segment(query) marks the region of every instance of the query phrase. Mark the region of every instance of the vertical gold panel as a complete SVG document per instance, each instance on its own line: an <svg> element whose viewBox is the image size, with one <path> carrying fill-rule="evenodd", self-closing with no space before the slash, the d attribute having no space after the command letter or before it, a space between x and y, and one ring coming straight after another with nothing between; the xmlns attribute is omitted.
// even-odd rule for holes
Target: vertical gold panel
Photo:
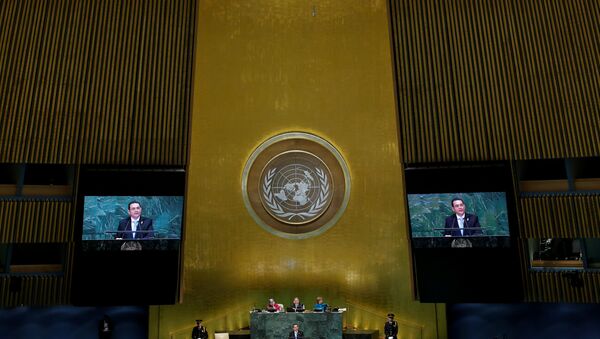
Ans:
<svg viewBox="0 0 600 339"><path fill-rule="evenodd" d="M520 197L519 200L522 219L520 226L522 237L527 238L558 237L568 238L591 237L600 237L600 229L597 227L600 223L600 195L596 194L573 194L557 195L542 194L534 196Z"/></svg>
<svg viewBox="0 0 600 339"><path fill-rule="evenodd" d="M171 1L152 0L104 1L60 0L50 2L39 0L7 0L0 7L0 16L3 28L0 37L0 162L23 163L105 163L185 165L187 160L189 109L196 0Z"/></svg>
<svg viewBox="0 0 600 339"><path fill-rule="evenodd" d="M73 241L71 231L73 227L72 222L73 218L72 205L72 201L24 201L0 200L0 243L64 242Z"/></svg>
<svg viewBox="0 0 600 339"><path fill-rule="evenodd" d="M528 252L527 238L538 239L548 237L579 238L595 238L600 237L600 231L597 226L600 222L600 196L596 194L574 194L552 195L543 194L519 198L521 214L521 235L522 239L520 252L523 268L523 283L526 302L557 302L596 303L600 301L600 295L597 290L600 274L592 271L570 272L564 272L536 271L530 270L530 260ZM577 287L570 281L569 274L576 274L581 278L582 286Z"/></svg>
<svg viewBox="0 0 600 339"><path fill-rule="evenodd" d="M529 271L525 286L525 300L528 302L542 302L565 303L596 303L600 302L600 295L597 290L598 283L600 283L600 274L597 272L579 272L575 273L581 280L581 287L574 286L570 280L569 275L564 272Z"/></svg>
<svg viewBox="0 0 600 339"><path fill-rule="evenodd" d="M69 304L69 289L74 248L73 231L73 213L71 201L49 200L1 200L0 205L0 243L64 243L65 251L62 274L54 275L31 275L23 276L20 291L16 292L10 292L10 276L0 277L0 307L13 307L21 305L34 305L38 306L62 304ZM12 276L12 279L18 279L18 276Z"/></svg>
<svg viewBox="0 0 600 339"><path fill-rule="evenodd" d="M397 136L398 125L395 105L387 2L382 0L321 1L317 3L302 1L206 1L199 2L191 146L189 164L183 278L182 305L152 307L150 332L151 338L188 338L195 318L203 318L210 331L248 327L250 308L262 306L270 295L286 305L297 295L310 307L319 294L331 305L350 307L344 322L349 327L378 329L382 332L387 312L394 312L403 329L402 338L428 338L446 335L444 308L416 302L413 296L402 173ZM256 147L271 136L288 131L302 131L316 134L331 142L344 156L351 171L352 191L348 207L338 223L322 235L302 240L283 239L270 234L254 223L242 202L241 177L244 163Z"/></svg>
<svg viewBox="0 0 600 339"><path fill-rule="evenodd" d="M473 160L524 159L596 156L600 151L600 70L597 66L600 62L600 32L597 28L598 6L596 1L570 0L533 2L513 0L485 1L468 0L442 1L390 0L395 67L396 71L403 160L408 163Z"/></svg>
<svg viewBox="0 0 600 339"><path fill-rule="evenodd" d="M22 277L14 276L11 277L7 276L0 277L0 306L8 308L23 305L44 306L48 306L68 303L68 277L57 275L27 275ZM10 289L10 279L21 279L20 290L11 292Z"/></svg>

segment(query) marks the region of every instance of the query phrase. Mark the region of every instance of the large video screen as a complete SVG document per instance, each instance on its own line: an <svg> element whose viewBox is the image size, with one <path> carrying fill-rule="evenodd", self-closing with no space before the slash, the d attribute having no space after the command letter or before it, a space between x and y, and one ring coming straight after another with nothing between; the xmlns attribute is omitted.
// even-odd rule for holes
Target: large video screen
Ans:
<svg viewBox="0 0 600 339"><path fill-rule="evenodd" d="M453 248L476 247L485 248L510 247L510 228L512 212L510 171L504 166L446 166L406 169L407 197L410 231L413 248Z"/></svg>
<svg viewBox="0 0 600 339"><path fill-rule="evenodd" d="M408 204L413 238L446 237L477 237L500 236L509 236L509 225L505 192L471 192L467 193L408 194Z"/></svg>
<svg viewBox="0 0 600 339"><path fill-rule="evenodd" d="M522 292L518 248L513 236L516 232L513 173L509 162L487 162L477 163L457 162L415 165L405 168L407 219L410 233L416 292L416 298L422 302L449 303L480 302L513 302L522 300Z"/></svg>
<svg viewBox="0 0 600 339"><path fill-rule="evenodd" d="M181 239L181 233L183 206L183 196L85 196L83 210L83 225L82 240L86 241L93 240L137 240L141 241L159 239Z"/></svg>
<svg viewBox="0 0 600 339"><path fill-rule="evenodd" d="M186 174L184 168L157 167L101 166L85 165L79 171L77 186L76 221L75 236L77 240L75 249L71 301L77 305L149 305L172 304L178 300L181 268L181 244L185 228L185 208Z"/></svg>

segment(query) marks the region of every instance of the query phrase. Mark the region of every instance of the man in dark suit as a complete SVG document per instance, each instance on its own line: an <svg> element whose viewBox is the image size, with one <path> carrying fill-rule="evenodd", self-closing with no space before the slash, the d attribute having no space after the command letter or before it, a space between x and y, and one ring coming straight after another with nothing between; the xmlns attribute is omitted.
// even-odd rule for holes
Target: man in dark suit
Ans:
<svg viewBox="0 0 600 339"><path fill-rule="evenodd" d="M461 198L454 198L451 202L453 214L445 219L445 225L444 236L470 236L481 235L482 233L477 215L465 213L466 209L466 206Z"/></svg>
<svg viewBox="0 0 600 339"><path fill-rule="evenodd" d="M154 237L152 219L143 217L141 216L142 212L142 208L140 203L136 201L133 201L128 204L128 211L129 217L120 220L118 227L118 231L126 231L117 233L116 232L115 239L125 239L129 240L134 239L146 239Z"/></svg>
<svg viewBox="0 0 600 339"><path fill-rule="evenodd" d="M299 328L298 324L294 324L293 326L293 330L290 333L288 337L288 339L303 339L304 337L304 336L303 332L299 330Z"/></svg>
<svg viewBox="0 0 600 339"><path fill-rule="evenodd" d="M192 334L192 339L207 339L209 338L207 329L202 325L202 320L196 320L196 325L193 329Z"/></svg>

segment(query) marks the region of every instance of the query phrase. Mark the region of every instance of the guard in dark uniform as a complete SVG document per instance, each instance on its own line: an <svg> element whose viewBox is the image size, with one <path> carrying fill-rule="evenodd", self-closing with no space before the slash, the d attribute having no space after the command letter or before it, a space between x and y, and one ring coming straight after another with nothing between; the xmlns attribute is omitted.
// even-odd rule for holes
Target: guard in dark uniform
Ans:
<svg viewBox="0 0 600 339"><path fill-rule="evenodd" d="M202 326L202 320L196 320L196 325L193 329L192 334L192 339L208 339L208 332L204 326Z"/></svg>
<svg viewBox="0 0 600 339"><path fill-rule="evenodd" d="M398 329L398 324L394 319L394 314L392 313L387 314L388 320L385 324L384 330L385 334L385 339L389 339L394 338L392 339L397 339Z"/></svg>

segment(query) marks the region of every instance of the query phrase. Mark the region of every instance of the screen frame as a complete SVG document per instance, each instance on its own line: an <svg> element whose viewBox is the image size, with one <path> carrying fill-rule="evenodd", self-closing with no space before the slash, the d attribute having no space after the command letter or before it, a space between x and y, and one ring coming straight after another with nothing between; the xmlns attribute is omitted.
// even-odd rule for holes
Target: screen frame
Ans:
<svg viewBox="0 0 600 339"><path fill-rule="evenodd" d="M516 201L514 171L509 161L500 162L475 162L420 164L407 166L404 171L406 220L406 230L410 236L409 245L413 275L412 280L415 299L423 303L497 302L519 302L523 300L523 289L520 268ZM458 192L506 192L507 215L509 226L509 237L501 236L507 240L506 246L486 247L472 247L454 248L446 246L440 247L415 247L408 205L408 194L451 193Z"/></svg>
<svg viewBox="0 0 600 339"><path fill-rule="evenodd" d="M77 176L77 190L75 238L81 246L83 229L83 214L84 200L86 196L183 196L181 236L180 240L183 242L185 231L185 218L186 204L185 189L187 179L185 169L176 167L118 167L82 166ZM144 182L152 182L152 185L144 185Z"/></svg>
<svg viewBox="0 0 600 339"><path fill-rule="evenodd" d="M71 291L72 304L83 306L94 305L168 305L177 303L180 299L182 268L182 257L185 232L186 194L187 174L183 167L137 166L102 166L86 165L79 168L76 176L77 180L74 235L75 247L73 265L73 283ZM83 227L83 210L85 196L183 196L180 240L172 240L177 245L160 248L151 248L147 250L118 251L108 250L104 251L86 250L82 239ZM136 286L135 290L123 293L124 286ZM103 240L108 243L113 240Z"/></svg>
<svg viewBox="0 0 600 339"><path fill-rule="evenodd" d="M83 230L86 217L87 217L86 211L88 204L94 204L93 199L105 197L108 198L116 198L122 200L119 204L113 205L114 208L119 206L123 208L131 203L139 202L142 207L142 213L140 217L152 219L154 228L152 232L155 236L151 238L141 238L137 241L159 240L164 239L181 241L183 216L184 211L183 206L184 200L184 196L177 196L173 195L167 196L154 196L108 195L102 195L98 196L90 195L85 195L83 198L82 210L83 208L82 227L82 235L81 239L83 242L92 241L120 241L123 239L86 239L86 235ZM177 211L171 208L171 212L175 212L180 219L177 229L171 233L177 235L177 237L156 236L156 234L161 234L161 230L166 227L157 227L156 220L166 213L155 214L145 213L146 205L151 204L146 200L153 199L161 199L163 198L181 198L181 203L177 202ZM119 232L115 224L113 224L109 234L114 234ZM128 218L129 215L124 214L116 216L120 222L121 221ZM96 230L103 225L94 225Z"/></svg>
<svg viewBox="0 0 600 339"><path fill-rule="evenodd" d="M410 238L411 248L425 248L429 247L422 244L424 239L432 240L432 247L445 248L450 247L447 240L453 237L413 237L413 227L410 218L409 194L432 194L455 193L479 193L504 192L505 196L509 235L492 236L488 238L499 241L498 246L505 247L514 247L517 231L517 219L515 191L510 164L506 162L480 163L474 163L413 165L405 168L405 200L407 231ZM485 244L476 247L489 247ZM494 180L488 178L493 176Z"/></svg>

